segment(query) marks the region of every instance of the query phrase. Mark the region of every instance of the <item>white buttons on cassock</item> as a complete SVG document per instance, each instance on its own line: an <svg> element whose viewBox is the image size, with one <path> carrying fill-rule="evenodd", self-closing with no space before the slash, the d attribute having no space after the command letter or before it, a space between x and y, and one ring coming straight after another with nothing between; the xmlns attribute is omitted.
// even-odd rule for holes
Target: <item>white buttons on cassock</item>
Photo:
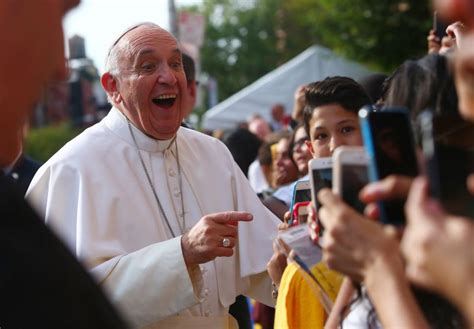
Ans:
<svg viewBox="0 0 474 329"><path fill-rule="evenodd" d="M168 170L169 176L174 177L176 174L176 172L172 169L170 169Z"/></svg>

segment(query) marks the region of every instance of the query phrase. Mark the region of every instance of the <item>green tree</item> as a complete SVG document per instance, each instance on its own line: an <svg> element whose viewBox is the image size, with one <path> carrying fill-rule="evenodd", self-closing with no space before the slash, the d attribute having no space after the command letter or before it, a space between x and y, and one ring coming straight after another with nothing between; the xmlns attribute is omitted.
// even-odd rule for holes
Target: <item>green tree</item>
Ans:
<svg viewBox="0 0 474 329"><path fill-rule="evenodd" d="M58 126L51 126L29 130L25 143L25 153L29 155L36 160L41 162L45 162L63 146L70 140L80 133L82 129L76 129L67 124L62 124Z"/></svg>
<svg viewBox="0 0 474 329"><path fill-rule="evenodd" d="M285 11L288 16L287 22L294 35L298 31L306 31L305 35L314 43L318 43L328 47L352 59L356 60L383 71L390 71L406 59L421 56L426 53L427 44L426 39L430 27L431 17L428 1L410 0L299 0L285 2Z"/></svg>
<svg viewBox="0 0 474 329"><path fill-rule="evenodd" d="M428 1L412 0L267 0L205 0L199 9L207 19L205 42L202 49L202 70L217 79L219 86L219 100L223 100L313 44L323 45L350 59L358 61L369 66L375 70L389 72L408 58L418 57L426 53L426 37L430 27L431 17Z"/></svg>
<svg viewBox="0 0 474 329"><path fill-rule="evenodd" d="M276 14L282 0L265 0L255 1L207 0L203 6L203 11L207 18L205 42L202 49L202 70L216 78L219 84L219 100L224 99L276 67L280 60L281 56L276 50L277 39L275 28L278 24Z"/></svg>

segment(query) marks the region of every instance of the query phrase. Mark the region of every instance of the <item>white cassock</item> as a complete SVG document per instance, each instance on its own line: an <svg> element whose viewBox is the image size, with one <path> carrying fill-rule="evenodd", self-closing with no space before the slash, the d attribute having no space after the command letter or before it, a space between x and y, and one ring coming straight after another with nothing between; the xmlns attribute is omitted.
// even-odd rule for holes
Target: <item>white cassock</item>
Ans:
<svg viewBox="0 0 474 329"><path fill-rule="evenodd" d="M188 271L184 262L180 242L181 230L178 220L182 202L175 144L170 141L158 141L148 137L132 126L140 152L167 217L176 236L172 235L163 218L143 168L124 116L115 108L102 121L84 132L66 145L38 170L27 192L27 198L104 287L109 297L127 317L133 327L168 328L229 328L228 308L239 294L250 296L266 304L272 305L270 280L266 274L266 264L272 254L272 242L277 233L277 225L281 222L262 205L227 149L220 141L195 131L183 128L178 129L177 138L185 214L185 228L190 229L203 215L225 211L248 211L254 215L253 222L241 222L238 226L238 241L233 257L221 257Z"/></svg>

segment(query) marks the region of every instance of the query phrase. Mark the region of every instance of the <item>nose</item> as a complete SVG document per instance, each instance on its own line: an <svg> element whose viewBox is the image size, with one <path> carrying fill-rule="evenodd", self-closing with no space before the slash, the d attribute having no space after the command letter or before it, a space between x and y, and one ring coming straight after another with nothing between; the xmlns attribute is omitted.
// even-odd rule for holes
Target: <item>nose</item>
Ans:
<svg viewBox="0 0 474 329"><path fill-rule="evenodd" d="M304 140L294 144L293 150L294 154L296 152L305 152L307 151L307 147L305 143L306 139Z"/></svg>
<svg viewBox="0 0 474 329"><path fill-rule="evenodd" d="M331 155L332 155L335 149L340 146L343 145L343 140L337 136L332 136L329 144L329 148Z"/></svg>
<svg viewBox="0 0 474 329"><path fill-rule="evenodd" d="M175 85L177 81L176 77L172 69L167 65L162 65L159 71L159 75L158 82L161 83L171 85Z"/></svg>
<svg viewBox="0 0 474 329"><path fill-rule="evenodd" d="M281 155L279 155L276 157L275 164L277 167L281 167L282 166L283 158Z"/></svg>

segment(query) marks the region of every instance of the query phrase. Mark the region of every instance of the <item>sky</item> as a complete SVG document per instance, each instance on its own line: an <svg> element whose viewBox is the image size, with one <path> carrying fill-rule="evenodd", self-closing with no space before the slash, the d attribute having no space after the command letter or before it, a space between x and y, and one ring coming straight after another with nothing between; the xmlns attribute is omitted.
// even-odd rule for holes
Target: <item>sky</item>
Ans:
<svg viewBox="0 0 474 329"><path fill-rule="evenodd" d="M64 20L65 39L77 34L86 39L86 55L93 60L100 73L103 73L104 67L105 57L110 46L120 34L130 26L139 22L150 21L154 22L167 29L169 28L168 5L168 0L82 0L80 5L67 14ZM201 0L175 0L176 7L194 4L203 2Z"/></svg>

